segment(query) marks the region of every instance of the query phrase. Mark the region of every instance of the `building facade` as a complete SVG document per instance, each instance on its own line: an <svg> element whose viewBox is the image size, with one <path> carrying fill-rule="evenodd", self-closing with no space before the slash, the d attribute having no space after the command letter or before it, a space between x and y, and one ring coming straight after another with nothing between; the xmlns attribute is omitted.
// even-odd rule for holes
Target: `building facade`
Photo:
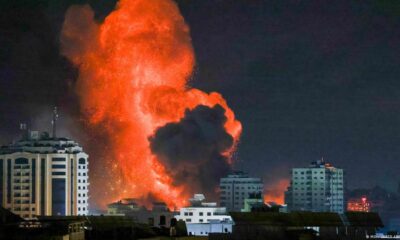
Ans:
<svg viewBox="0 0 400 240"><path fill-rule="evenodd" d="M230 233L232 229L233 222L231 216L227 215L226 208L224 207L217 207L217 203L210 203L204 202L205 198L203 194L195 194L193 198L190 201L192 206L181 208L179 214L174 217L178 220L183 220L186 224L188 235L205 236L212 232L219 233Z"/></svg>
<svg viewBox="0 0 400 240"><path fill-rule="evenodd" d="M153 202L151 210L145 207L140 205L138 199L132 198L125 198L113 203L107 205L107 216L125 216L130 217L139 223L147 224L152 227L170 227L171 221L178 212L171 211L164 202Z"/></svg>
<svg viewBox="0 0 400 240"><path fill-rule="evenodd" d="M291 183L286 192L285 193L285 202L288 207L288 211L303 211L326 212L333 212L342 213L345 211L344 200L344 173L343 169L335 168L330 164L320 160L321 161L312 162L308 168L293 168L291 172Z"/></svg>
<svg viewBox="0 0 400 240"><path fill-rule="evenodd" d="M251 198L251 195L260 195L262 200L263 192L263 183L261 178L248 177L248 174L241 172L234 172L226 177L220 179L220 206L225 207L229 211L233 211L240 212L244 208L244 204L245 200Z"/></svg>
<svg viewBox="0 0 400 240"><path fill-rule="evenodd" d="M40 134L36 131L27 131L22 140L0 148L0 201L3 207L24 218L28 219L38 215L47 216L88 215L88 188L89 184L88 173L88 156L78 144L72 140L65 138L50 138L47 133Z"/></svg>

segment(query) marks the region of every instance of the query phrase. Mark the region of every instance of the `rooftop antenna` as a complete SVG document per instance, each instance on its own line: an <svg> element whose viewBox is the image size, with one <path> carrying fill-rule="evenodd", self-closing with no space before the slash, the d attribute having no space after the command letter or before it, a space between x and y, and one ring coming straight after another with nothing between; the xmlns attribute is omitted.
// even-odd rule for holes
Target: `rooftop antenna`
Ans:
<svg viewBox="0 0 400 240"><path fill-rule="evenodd" d="M58 117L57 107L54 107L53 113L52 124L52 136L55 140L56 136L56 123L58 119L59 115Z"/></svg>

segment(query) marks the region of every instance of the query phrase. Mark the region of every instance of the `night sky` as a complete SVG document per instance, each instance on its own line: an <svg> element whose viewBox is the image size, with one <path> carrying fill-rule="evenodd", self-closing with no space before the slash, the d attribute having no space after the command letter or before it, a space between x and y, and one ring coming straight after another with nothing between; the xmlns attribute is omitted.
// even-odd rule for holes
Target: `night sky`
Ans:
<svg viewBox="0 0 400 240"><path fill-rule="evenodd" d="M344 0L326 1L200 0L178 0L178 5L190 28L197 61L195 73L190 84L195 87L208 92L214 91L221 92L243 125L243 133L237 154L235 167L263 177L267 185L271 186L281 179L289 177L289 168L305 166L321 157L337 166L346 169L348 188L379 186L395 189L400 180L398 172L400 164L400 4L397 0L356 1ZM17 137L19 122L28 122L35 128L50 127L50 115L52 106L57 105L61 108L61 133L85 142L85 135L80 129L80 121L77 99L73 92L77 71L68 61L59 55L59 35L65 12L68 6L86 1L48 0L32 1L0 0L0 123L1 143L8 143ZM100 21L113 8L115 0L90 1Z"/></svg>

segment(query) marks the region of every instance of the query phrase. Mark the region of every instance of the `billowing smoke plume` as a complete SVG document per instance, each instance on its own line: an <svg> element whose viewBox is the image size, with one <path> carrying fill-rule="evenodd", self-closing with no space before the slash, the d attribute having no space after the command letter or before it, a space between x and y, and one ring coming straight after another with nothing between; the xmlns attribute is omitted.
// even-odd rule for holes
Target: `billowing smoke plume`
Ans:
<svg viewBox="0 0 400 240"><path fill-rule="evenodd" d="M106 145L94 145L97 150L106 160L108 171L113 173L111 178L100 171L92 173L92 197L101 204L123 197L141 197L151 195L165 202L170 206L181 206L186 204L186 199L193 193L190 184L203 185L194 181L177 184L182 178L183 173L171 172L170 160L161 160L158 155L152 154L149 139L158 128L172 122L177 122L184 117L186 109L193 110L200 104L211 108L218 104L224 109L223 127L231 137L230 141L221 147L227 159L220 160L231 162L230 157L240 136L241 125L221 95L217 93L207 93L188 87L187 83L192 73L195 61L188 27L184 21L175 2L171 0L120 0L115 10L109 14L101 25L94 20L94 14L90 6L74 6L67 11L61 37L61 53L79 68L79 76L77 80L76 91L79 97L81 113L96 136L101 136ZM158 140L157 133L153 140L156 146L155 151L168 149L157 144ZM207 122L198 116L198 124ZM188 161L188 165L194 160L186 158L179 161ZM218 152L214 159L222 156ZM212 171L213 165L208 167Z"/></svg>
<svg viewBox="0 0 400 240"><path fill-rule="evenodd" d="M225 115L225 111L219 104L211 108L203 105L200 105L192 110L186 110L184 116L178 123L169 123L164 126L157 129L155 135L150 138L150 146L152 151L164 165L167 171L173 179L173 184L177 186L183 185L192 187L192 191L206 193L211 196L220 178L229 172L230 168L225 153L233 147L234 141L233 137L227 133L224 127L227 119Z"/></svg>

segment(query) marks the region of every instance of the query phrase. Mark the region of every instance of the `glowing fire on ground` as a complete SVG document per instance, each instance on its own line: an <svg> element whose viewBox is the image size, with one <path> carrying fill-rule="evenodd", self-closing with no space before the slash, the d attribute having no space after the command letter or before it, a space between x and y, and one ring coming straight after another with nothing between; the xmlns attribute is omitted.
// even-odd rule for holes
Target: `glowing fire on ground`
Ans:
<svg viewBox="0 0 400 240"><path fill-rule="evenodd" d="M103 191L112 191L108 198L101 199L100 204L125 197L142 197L150 194L172 206L182 206L191 194L189 186L174 186L171 179L162 163L150 152L148 139L158 127L177 121L183 117L185 109L192 109L200 104L212 107L218 103L224 108L227 119L225 126L226 130L237 142L241 133L241 125L221 95L215 92L208 94L197 89L190 88L187 84L192 72L195 62L189 30L175 3L171 0L120 0L115 10L109 14L101 24L95 23L93 10L87 5L71 7L66 14L61 36L62 53L79 68L79 77L77 83L77 93L80 99L81 110L91 126L101 128L105 133L110 144L107 149L102 150L114 173L113 179L94 179L94 184ZM111 181L112 186L109 190L106 185L101 185ZM234 152L234 147L225 154L229 156Z"/></svg>

